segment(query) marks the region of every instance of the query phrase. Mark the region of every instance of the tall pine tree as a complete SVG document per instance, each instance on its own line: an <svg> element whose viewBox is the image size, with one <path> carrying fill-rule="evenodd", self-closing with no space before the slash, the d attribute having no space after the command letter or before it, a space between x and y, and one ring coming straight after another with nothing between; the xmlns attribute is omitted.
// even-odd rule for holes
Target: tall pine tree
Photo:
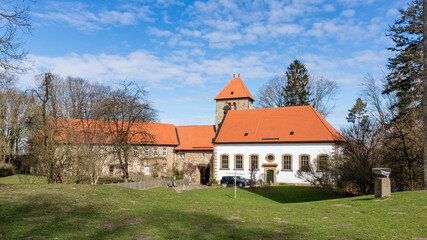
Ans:
<svg viewBox="0 0 427 240"><path fill-rule="evenodd" d="M422 85L421 87L423 68L423 0L414 0L408 4L408 8L400 10L401 17L396 20L394 24L390 26L387 34L396 45L387 49L397 53L394 57L388 59L388 68L390 72L387 76L386 88L384 93L389 94L395 94L397 98L397 102L393 106L399 110L399 114L405 114L409 110L420 106L422 95Z"/></svg>
<svg viewBox="0 0 427 240"><path fill-rule="evenodd" d="M297 60L294 60L289 66L285 74L286 80L286 84L283 89L282 95L284 99L284 106L302 106L310 104L310 96L311 94L309 80L309 76L306 68L304 64Z"/></svg>

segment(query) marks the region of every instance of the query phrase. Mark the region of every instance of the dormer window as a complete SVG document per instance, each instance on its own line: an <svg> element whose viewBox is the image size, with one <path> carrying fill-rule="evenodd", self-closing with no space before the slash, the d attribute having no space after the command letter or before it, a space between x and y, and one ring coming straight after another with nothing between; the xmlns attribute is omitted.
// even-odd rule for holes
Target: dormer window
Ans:
<svg viewBox="0 0 427 240"><path fill-rule="evenodd" d="M230 91L232 92L229 94L233 95L234 93L234 91Z"/></svg>

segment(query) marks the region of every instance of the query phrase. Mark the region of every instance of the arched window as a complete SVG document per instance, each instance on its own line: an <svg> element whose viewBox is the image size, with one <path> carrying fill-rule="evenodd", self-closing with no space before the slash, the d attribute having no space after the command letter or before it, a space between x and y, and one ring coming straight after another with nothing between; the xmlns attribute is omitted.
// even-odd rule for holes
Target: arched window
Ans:
<svg viewBox="0 0 427 240"><path fill-rule="evenodd" d="M251 171L253 167L254 170L259 170L259 156L255 154L251 154L253 155L250 155L250 169Z"/></svg>
<svg viewBox="0 0 427 240"><path fill-rule="evenodd" d="M302 154L304 155L300 155L300 170L303 171L309 171L310 169L310 155L306 154Z"/></svg>
<svg viewBox="0 0 427 240"><path fill-rule="evenodd" d="M323 155L318 155L317 158L317 171L326 171L327 169L328 161L328 157L329 159L328 155L321 154Z"/></svg>
<svg viewBox="0 0 427 240"><path fill-rule="evenodd" d="M243 155L241 154L236 154L234 158L235 161L234 164L236 170L243 170Z"/></svg>
<svg viewBox="0 0 427 240"><path fill-rule="evenodd" d="M222 156L221 154L221 169L229 169L229 156L227 154L223 154Z"/></svg>
<svg viewBox="0 0 427 240"><path fill-rule="evenodd" d="M282 154L282 170L292 170L292 155L288 154L284 154L283 156Z"/></svg>

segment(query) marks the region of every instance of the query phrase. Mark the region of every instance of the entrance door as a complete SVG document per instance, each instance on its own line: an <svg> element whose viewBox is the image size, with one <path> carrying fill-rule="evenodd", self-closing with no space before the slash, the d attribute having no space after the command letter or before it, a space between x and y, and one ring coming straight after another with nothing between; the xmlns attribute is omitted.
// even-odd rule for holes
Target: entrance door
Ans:
<svg viewBox="0 0 427 240"><path fill-rule="evenodd" d="M150 174L150 167L149 166L145 166L144 171L145 169L145 176L149 176Z"/></svg>
<svg viewBox="0 0 427 240"><path fill-rule="evenodd" d="M207 184L209 182L210 174L210 168L209 166L207 167L201 167L200 170L200 183L203 184Z"/></svg>
<svg viewBox="0 0 427 240"><path fill-rule="evenodd" d="M274 170L267 170L267 183L271 183L274 184Z"/></svg>

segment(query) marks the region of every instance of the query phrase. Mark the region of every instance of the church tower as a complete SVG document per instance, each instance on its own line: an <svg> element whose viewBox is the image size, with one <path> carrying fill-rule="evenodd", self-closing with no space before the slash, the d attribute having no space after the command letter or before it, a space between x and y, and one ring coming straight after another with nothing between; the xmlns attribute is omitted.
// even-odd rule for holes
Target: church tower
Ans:
<svg viewBox="0 0 427 240"><path fill-rule="evenodd" d="M216 102L216 120L215 122L216 130L218 130L219 124L222 122L227 111L250 109L253 109L253 102L255 101L240 77L240 73L236 78L233 73L233 78L215 98Z"/></svg>

